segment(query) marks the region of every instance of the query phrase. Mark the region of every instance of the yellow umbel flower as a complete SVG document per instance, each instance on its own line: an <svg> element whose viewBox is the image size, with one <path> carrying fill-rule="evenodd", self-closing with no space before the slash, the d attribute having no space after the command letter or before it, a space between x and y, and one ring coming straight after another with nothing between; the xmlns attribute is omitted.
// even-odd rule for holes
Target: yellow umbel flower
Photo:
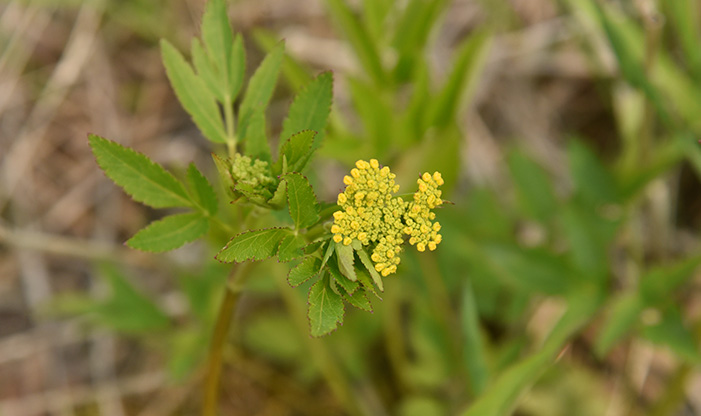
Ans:
<svg viewBox="0 0 701 416"><path fill-rule="evenodd" d="M439 172L432 176L426 172L419 181L419 190L414 196L414 201L409 203L395 196L400 186L395 184L395 176L387 166L381 168L376 158L369 161L358 160L348 176L344 177L345 190L338 195L337 202L343 209L334 213L334 222L331 228L334 242L350 245L355 238L363 245L374 247L370 258L375 264L375 270L386 276L395 272L400 261L401 246L404 242L404 234L410 235L410 243L416 245L419 251L424 251L427 246L432 251L441 240L439 223L430 222L436 217L430 210L442 204L441 192L436 188L444 183Z"/></svg>

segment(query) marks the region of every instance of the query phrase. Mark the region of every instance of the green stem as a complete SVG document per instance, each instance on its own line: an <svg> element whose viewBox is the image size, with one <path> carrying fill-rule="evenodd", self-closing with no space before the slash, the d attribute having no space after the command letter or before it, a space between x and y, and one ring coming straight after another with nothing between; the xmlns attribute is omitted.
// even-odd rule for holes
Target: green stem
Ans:
<svg viewBox="0 0 701 416"><path fill-rule="evenodd" d="M231 324L234 309L241 292L241 286L253 267L250 263L234 268L229 278L229 281L224 293L224 298L219 308L217 319L211 341L207 362L207 371L205 377L202 408L202 416L216 416L218 413L219 391L219 383L222 365L222 352Z"/></svg>
<svg viewBox="0 0 701 416"><path fill-rule="evenodd" d="M229 157L233 158L236 152L237 139L235 135L235 125L233 109L233 101L230 95L226 94L224 98L224 113L226 129L227 139L226 141Z"/></svg>
<svg viewBox="0 0 701 416"><path fill-rule="evenodd" d="M357 402L352 389L341 368L340 368L325 344L323 339L314 338L307 336L305 338L310 357L314 360L334 394L342 404L349 415L358 416L363 414ZM300 300L295 293L287 284L285 279L275 279L287 308L291 315L291 319L300 333L308 333L308 320L305 306Z"/></svg>

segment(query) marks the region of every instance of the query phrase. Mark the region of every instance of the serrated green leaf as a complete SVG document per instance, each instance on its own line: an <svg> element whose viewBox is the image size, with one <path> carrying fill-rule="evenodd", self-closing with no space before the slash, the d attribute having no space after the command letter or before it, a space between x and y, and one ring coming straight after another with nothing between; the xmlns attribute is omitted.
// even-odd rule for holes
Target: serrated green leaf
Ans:
<svg viewBox="0 0 701 416"><path fill-rule="evenodd" d="M201 32L203 41L209 55L216 65L220 88L228 92L231 84L230 75L230 60L233 43L233 36L226 8L226 2L223 0L209 0L206 5L202 20Z"/></svg>
<svg viewBox="0 0 701 416"><path fill-rule="evenodd" d="M332 72L324 72L318 76L298 93L290 107L287 118L285 119L280 137L280 142L281 146L287 138L298 132L305 130L312 130L317 132L311 149L317 149L321 144L331 108L332 99L333 77Z"/></svg>
<svg viewBox="0 0 701 416"><path fill-rule="evenodd" d="M324 255L322 259L322 267L326 265L329 259L334 252L335 250L335 242L334 244L331 240L327 240L327 248Z"/></svg>
<svg viewBox="0 0 701 416"><path fill-rule="evenodd" d="M512 178L515 184L521 204L526 212L539 220L546 222L552 219L552 215L558 208L551 182L546 173L539 165L522 153L517 151L511 151L507 159Z"/></svg>
<svg viewBox="0 0 701 416"><path fill-rule="evenodd" d="M378 287L381 292L384 292L383 286L383 282L381 277L379 273L375 270L374 265L369 256L362 246L358 240L353 240L352 245L353 248L375 283Z"/></svg>
<svg viewBox="0 0 701 416"><path fill-rule="evenodd" d="M290 230L277 228L268 228L270 229L249 230L237 235L230 240L227 244L215 257L218 260L224 262L241 262L249 260L262 260L274 256L277 252L280 243Z"/></svg>
<svg viewBox="0 0 701 416"><path fill-rule="evenodd" d="M290 215L294 222L297 229L304 229L314 224L320 219L317 210L317 202L316 197L306 177L298 173L290 173L283 176L283 179L288 183L287 187L288 203Z"/></svg>
<svg viewBox="0 0 701 416"><path fill-rule="evenodd" d="M366 291L357 290L351 294L345 293L343 295L343 299L345 299L348 303L357 308L369 312L373 312L372 306L365 292Z"/></svg>
<svg viewBox="0 0 701 416"><path fill-rule="evenodd" d="M198 38L193 38L191 44L191 50L192 60L197 74L204 82L208 89L210 94L216 98L216 99L224 104L225 100L224 92L219 83L217 78L216 71L207 53Z"/></svg>
<svg viewBox="0 0 701 416"><path fill-rule="evenodd" d="M251 120L251 118L255 111L263 111L266 109L273 92L278 77L284 50L284 43L281 42L268 54L250 79L245 95L239 109L239 133L242 137L246 137L246 132Z"/></svg>
<svg viewBox="0 0 701 416"><path fill-rule="evenodd" d="M360 285L357 281L352 281L342 274L335 263L331 262L332 263L328 263L328 268L332 278L340 287L342 287L346 294L351 295L356 292L356 291Z"/></svg>
<svg viewBox="0 0 701 416"><path fill-rule="evenodd" d="M278 160L274 167L274 173L302 172L313 152L313 145L316 132L310 130L306 130L293 135L285 141L281 147ZM287 166L285 169L285 163Z"/></svg>
<svg viewBox="0 0 701 416"><path fill-rule="evenodd" d="M209 227L208 220L199 213L189 213L172 215L151 223L140 231L125 243L132 248L152 252L162 252L172 250L195 240L205 234Z"/></svg>
<svg viewBox="0 0 701 416"><path fill-rule="evenodd" d="M358 280L354 266L354 252L352 247L344 245L340 243L332 243L334 245L337 257L339 271L350 280L354 281Z"/></svg>
<svg viewBox="0 0 701 416"><path fill-rule="evenodd" d="M298 258L303 255L302 249L306 243L305 239L299 235L292 234L287 236L281 241L278 252L278 257L279 261L283 262L287 262Z"/></svg>
<svg viewBox="0 0 701 416"><path fill-rule="evenodd" d="M202 207L209 215L215 215L218 209L218 202L216 194L206 177L199 171L192 162L187 169L187 179L196 201L198 205Z"/></svg>
<svg viewBox="0 0 701 416"><path fill-rule="evenodd" d="M219 110L216 103L216 99L209 91L204 81L195 74L193 70L180 53L167 40L161 40L162 57L169 80L182 106L190 115L197 126L206 138L214 142L223 143L228 139L223 126Z"/></svg>
<svg viewBox="0 0 701 416"><path fill-rule="evenodd" d="M321 263L319 259L313 256L307 256L302 261L302 262L290 270L288 274L288 282L290 286L295 287L318 275L320 273Z"/></svg>
<svg viewBox="0 0 701 416"><path fill-rule="evenodd" d="M89 134L89 142L98 164L109 178L111 179L135 200L155 208L178 207L184 207L192 205L185 189L174 177L161 166L150 160L147 156L96 135Z"/></svg>
<svg viewBox="0 0 701 416"><path fill-rule="evenodd" d="M321 279L311 287L308 298L309 306L308 314L311 328L311 335L315 337L319 337L327 334L337 328L338 324L342 323L344 312L344 306L342 298L329 287L328 279Z"/></svg>
<svg viewBox="0 0 701 416"><path fill-rule="evenodd" d="M246 132L246 136L244 139L245 147L247 155L257 159L271 163L272 161L269 144L267 139L265 115L262 109L259 109L254 112L250 119L249 126Z"/></svg>

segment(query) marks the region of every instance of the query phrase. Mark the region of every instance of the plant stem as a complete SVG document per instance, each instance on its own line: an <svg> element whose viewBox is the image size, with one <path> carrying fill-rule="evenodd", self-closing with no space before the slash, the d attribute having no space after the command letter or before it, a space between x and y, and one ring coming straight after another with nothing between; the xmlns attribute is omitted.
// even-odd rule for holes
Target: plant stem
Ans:
<svg viewBox="0 0 701 416"><path fill-rule="evenodd" d="M241 286L252 269L251 263L247 263L235 268L229 277L229 281L224 292L224 297L220 306L211 341L207 362L207 368L204 385L202 409L202 416L216 416L218 413L219 391L219 383L222 365L222 352L231 324L234 309L241 292Z"/></svg>
<svg viewBox="0 0 701 416"><path fill-rule="evenodd" d="M227 138L226 142L228 150L229 157L233 158L236 152L236 145L237 139L235 135L235 125L233 109L233 101L230 95L226 94L224 98L224 106L223 104L226 129Z"/></svg>
<svg viewBox="0 0 701 416"><path fill-rule="evenodd" d="M306 335L306 344L312 358L320 369L330 388L349 414L355 416L362 415L363 413L357 403L351 387L342 370L332 356L323 339L313 338ZM308 322L305 305L300 300L295 293L287 284L285 279L275 279L287 308L291 315L292 320L299 332L303 334L308 332Z"/></svg>

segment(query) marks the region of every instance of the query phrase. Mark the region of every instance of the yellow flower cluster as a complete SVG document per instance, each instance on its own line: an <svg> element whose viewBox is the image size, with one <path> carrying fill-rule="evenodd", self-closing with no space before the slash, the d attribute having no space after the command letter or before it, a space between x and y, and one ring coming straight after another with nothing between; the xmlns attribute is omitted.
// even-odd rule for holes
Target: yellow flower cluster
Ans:
<svg viewBox="0 0 701 416"><path fill-rule="evenodd" d="M427 245L432 251L441 240L441 236L437 233L440 228L440 224L431 222L436 216L430 210L441 204L440 191L436 188L444 183L438 171L431 177L427 172L419 181L419 190L414 196L414 201L409 203L393 195L398 192L399 186L395 184L395 176L387 166L381 168L376 158L369 161L358 160L348 176L344 177L345 190L339 194L337 202L343 209L334 213L334 223L331 228L334 242L350 245L355 238L363 245L375 245L371 257L375 265L375 270L386 276L395 272L400 261L401 246L404 241L404 234L410 235L410 244L416 244L419 251L424 251Z"/></svg>
<svg viewBox="0 0 701 416"><path fill-rule="evenodd" d="M414 195L414 201L410 203L404 217L405 223L404 233L410 236L409 243L416 246L418 251L423 252L428 247L431 251L435 250L437 245L442 241L442 235L437 233L441 228L440 223L436 222L432 222L435 218L435 213L430 210L444 203L440 197L442 192L437 188L444 183L439 171L431 175L426 171L417 181L419 189Z"/></svg>
<svg viewBox="0 0 701 416"><path fill-rule="evenodd" d="M232 175L236 183L240 182L254 187L261 185L266 186L274 182L273 178L269 174L268 162L255 159L237 153L234 156L232 163Z"/></svg>

